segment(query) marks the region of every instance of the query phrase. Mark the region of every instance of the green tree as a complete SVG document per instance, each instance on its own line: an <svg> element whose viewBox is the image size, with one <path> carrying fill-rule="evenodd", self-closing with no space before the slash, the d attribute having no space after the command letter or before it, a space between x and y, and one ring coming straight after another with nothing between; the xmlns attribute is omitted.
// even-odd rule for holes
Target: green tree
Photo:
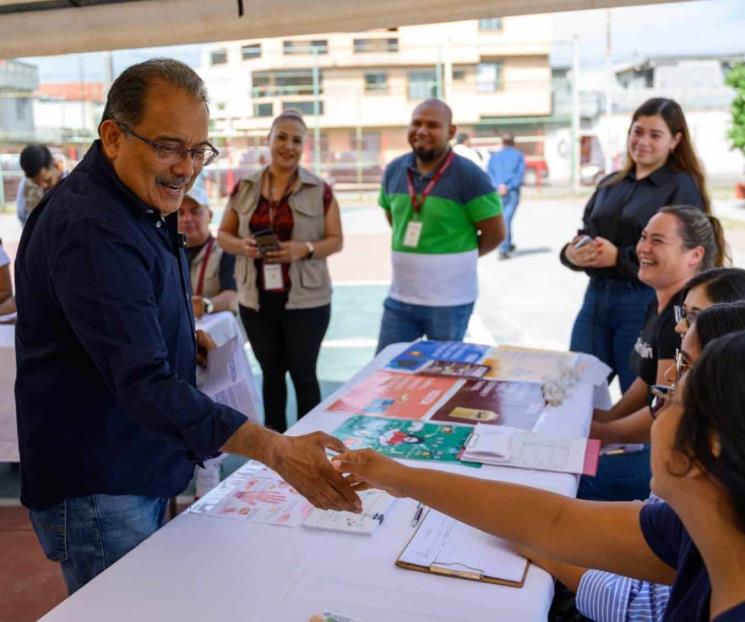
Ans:
<svg viewBox="0 0 745 622"><path fill-rule="evenodd" d="M736 93L735 97L731 105L732 121L732 126L729 132L729 137L732 142L733 147L737 148L745 154L745 63L741 63L734 66L728 74L726 78L726 83L735 89Z"/></svg>

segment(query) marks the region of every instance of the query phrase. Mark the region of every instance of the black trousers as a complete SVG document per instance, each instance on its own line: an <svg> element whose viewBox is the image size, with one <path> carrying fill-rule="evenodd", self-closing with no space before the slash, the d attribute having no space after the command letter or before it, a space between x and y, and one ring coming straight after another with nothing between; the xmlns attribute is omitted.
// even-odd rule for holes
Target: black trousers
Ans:
<svg viewBox="0 0 745 622"><path fill-rule="evenodd" d="M287 294L283 293L260 291L258 312L240 305L240 316L253 351L262 369L263 379L262 387L266 426L281 432L287 430L286 411L287 395L286 375L289 371L297 396L298 420L321 401L320 387L316 373L316 365L321 345L330 321L331 305L306 309L286 310Z"/></svg>

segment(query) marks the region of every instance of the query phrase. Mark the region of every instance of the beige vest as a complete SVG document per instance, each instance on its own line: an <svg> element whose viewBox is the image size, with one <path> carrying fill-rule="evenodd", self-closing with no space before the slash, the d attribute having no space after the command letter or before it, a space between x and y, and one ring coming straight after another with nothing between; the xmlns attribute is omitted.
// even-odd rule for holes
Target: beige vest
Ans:
<svg viewBox="0 0 745 622"><path fill-rule="evenodd" d="M208 258L205 270L203 284L202 297L211 298L217 295L221 292L220 283L220 263L223 252L215 240ZM208 244L205 244L191 262L190 271L190 277L193 295L197 295L197 290L199 277L205 257Z"/></svg>
<svg viewBox="0 0 745 622"><path fill-rule="evenodd" d="M325 219L323 202L324 188L323 180L300 167L299 181L289 198L289 205L292 211L294 223L291 240L317 242L325 237ZM319 259L304 259L290 263L289 272L291 284L286 309L297 309L319 307L330 303L332 291L330 277L325 258ZM237 190L230 199L226 208L235 210L239 218L238 235L243 238L250 235L249 223L260 199L263 170L241 180ZM256 310L259 309L256 267L253 259L243 255L237 255L235 273L240 305Z"/></svg>

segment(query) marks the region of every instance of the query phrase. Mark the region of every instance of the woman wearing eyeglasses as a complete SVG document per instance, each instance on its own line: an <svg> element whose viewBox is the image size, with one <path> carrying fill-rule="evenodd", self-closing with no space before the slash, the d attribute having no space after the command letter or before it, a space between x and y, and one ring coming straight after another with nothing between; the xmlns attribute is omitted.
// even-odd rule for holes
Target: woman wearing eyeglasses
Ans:
<svg viewBox="0 0 745 622"><path fill-rule="evenodd" d="M637 378L610 411L596 411L590 435L605 443L647 443L649 439L649 386L664 382L664 373L672 364L681 339L675 331L675 306L681 304L681 292L689 280L703 270L722 265L725 260L725 244L719 220L692 206L663 207L646 225L635 249L640 260L639 281L653 288L655 297L648 307L642 329L634 346L630 361L637 374ZM640 451L602 455L596 476L581 478L578 498L597 500L619 500L646 499L649 493L649 446Z"/></svg>
<svg viewBox="0 0 745 622"><path fill-rule="evenodd" d="M338 471L349 474L359 489L378 488L400 497L409 497L486 532L505 539L532 555L584 568L596 568L650 582L673 586L663 619L667 622L741 622L745 617L745 382L745 333L741 332L713 340L681 382L652 425L652 488L665 502L649 504L630 502L600 503L577 500L534 488L425 469L409 467L369 450L350 451L332 460Z"/></svg>
<svg viewBox="0 0 745 622"><path fill-rule="evenodd" d="M582 226L576 237L563 247L560 256L562 263L573 270L586 272L590 279L583 303L575 321L571 337L570 350L593 354L611 367L613 375L618 375L621 391L627 391L637 375L629 362L629 357L643 322L645 309L655 294L638 278L639 262L635 252L636 242L648 221L662 206L680 204L694 205L707 213L711 212L702 168L695 153L683 111L675 101L663 98L654 98L645 102L634 112L628 134L626 163L623 168L602 180L584 210Z"/></svg>
<svg viewBox="0 0 745 622"><path fill-rule="evenodd" d="M274 119L269 136L271 163L262 170L242 180L236 187L227 205L218 235L218 242L223 249L236 255L236 281L238 289L240 315L263 375L263 393L266 425L281 432L286 431L286 373L290 373L296 391L298 419L320 403L320 388L316 373L316 363L331 315L331 282L326 260L328 256L341 250L343 241L339 207L328 184L299 165L308 129L299 111L287 110Z"/></svg>
<svg viewBox="0 0 745 622"><path fill-rule="evenodd" d="M745 300L745 270L740 268L726 267L707 270L695 276L686 283L681 295L683 300L681 304L674 307L676 324L675 331L683 335L695 320L698 313L714 304L726 302L733 302Z"/></svg>

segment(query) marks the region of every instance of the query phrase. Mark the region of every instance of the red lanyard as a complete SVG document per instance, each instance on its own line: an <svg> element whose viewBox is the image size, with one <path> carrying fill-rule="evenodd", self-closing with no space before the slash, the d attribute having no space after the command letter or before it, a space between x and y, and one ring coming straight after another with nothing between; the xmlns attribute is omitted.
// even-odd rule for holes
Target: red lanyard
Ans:
<svg viewBox="0 0 745 622"><path fill-rule="evenodd" d="M207 243L206 248L203 259L200 269L195 295L198 296L202 296L206 267L214 244L216 239L211 236Z"/></svg>
<svg viewBox="0 0 745 622"><path fill-rule="evenodd" d="M289 196L298 176L297 169L289 179L280 199L277 202L272 200L273 176L271 170L267 171L269 185L267 198L269 206L269 212L270 228L274 231L274 212Z"/></svg>
<svg viewBox="0 0 745 622"><path fill-rule="evenodd" d="M454 152L451 150L448 155L438 168L434 175L424 189L420 200L416 193L413 182L412 170L407 170L407 181L410 200L415 213L419 213L427 197L432 191L452 162L455 156Z"/></svg>

